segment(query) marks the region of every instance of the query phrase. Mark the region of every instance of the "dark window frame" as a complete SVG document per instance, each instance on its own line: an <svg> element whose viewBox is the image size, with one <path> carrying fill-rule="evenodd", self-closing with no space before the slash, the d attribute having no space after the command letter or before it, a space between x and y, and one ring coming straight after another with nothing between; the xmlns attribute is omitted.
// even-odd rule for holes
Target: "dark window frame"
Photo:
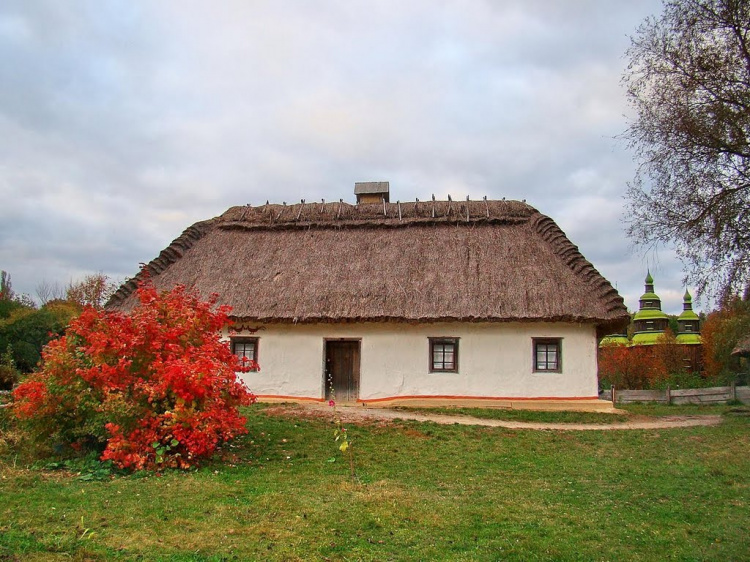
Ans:
<svg viewBox="0 0 750 562"><path fill-rule="evenodd" d="M532 338L532 360L533 372L546 373L562 373L562 338ZM540 346L553 346L556 348L555 353L556 361L553 368L550 368L550 360L548 355L544 362L544 366L540 368L538 361ZM549 349L545 349L544 353L549 354Z"/></svg>
<svg viewBox="0 0 750 562"><path fill-rule="evenodd" d="M258 363L259 345L259 337L252 337L238 336L230 338L230 348L232 353L239 358L246 357ZM251 342L253 345L253 357L246 355L244 348L240 355L237 351L237 346L250 344Z"/></svg>
<svg viewBox="0 0 750 562"><path fill-rule="evenodd" d="M459 337L429 337L429 349L428 364L430 373L459 373ZM446 366L445 353L445 349L442 350L443 358L439 363L435 361L436 346L446 346L448 345L454 346L452 351L453 357L452 366Z"/></svg>

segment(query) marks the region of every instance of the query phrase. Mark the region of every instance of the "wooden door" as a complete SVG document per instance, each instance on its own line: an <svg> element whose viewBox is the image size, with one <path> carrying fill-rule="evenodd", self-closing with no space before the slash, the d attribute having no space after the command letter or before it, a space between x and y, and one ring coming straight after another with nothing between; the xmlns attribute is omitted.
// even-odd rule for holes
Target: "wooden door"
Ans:
<svg viewBox="0 0 750 562"><path fill-rule="evenodd" d="M343 402L352 402L357 400L358 396L360 364L360 342L355 340L345 340L343 341L326 341L325 368L325 383L326 389L325 394L327 399L332 398L332 390L336 400Z"/></svg>

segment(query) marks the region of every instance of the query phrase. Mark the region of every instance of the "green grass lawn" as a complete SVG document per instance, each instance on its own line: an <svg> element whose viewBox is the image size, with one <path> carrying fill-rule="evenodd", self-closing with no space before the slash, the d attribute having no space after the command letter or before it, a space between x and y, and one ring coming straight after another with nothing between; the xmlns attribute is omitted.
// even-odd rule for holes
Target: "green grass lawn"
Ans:
<svg viewBox="0 0 750 562"><path fill-rule="evenodd" d="M359 482L350 483L348 465L334 443L332 420L271 416L260 406L248 409L250 434L225 451L224 458L193 472L145 476L140 474L93 480L91 473L26 467L26 460L7 451L0 459L0 560L590 560L750 560L750 417L727 409L673 409L673 413L726 413L722 426L651 431L575 432L514 430L412 422L351 426ZM640 415L664 415L671 413L635 405L627 408ZM563 414L548 414L543 421L568 421Z"/></svg>

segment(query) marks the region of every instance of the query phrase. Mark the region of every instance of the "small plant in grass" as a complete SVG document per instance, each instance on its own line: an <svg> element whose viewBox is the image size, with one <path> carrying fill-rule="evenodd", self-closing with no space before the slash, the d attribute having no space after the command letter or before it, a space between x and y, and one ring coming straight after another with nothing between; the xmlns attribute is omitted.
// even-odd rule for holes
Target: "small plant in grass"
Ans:
<svg viewBox="0 0 750 562"><path fill-rule="evenodd" d="M86 308L71 324L65 335L49 344L44 350L42 368L26 379L14 392L13 414L35 438L59 449L69 448L79 452L98 451L102 461L111 460L117 467L133 469L187 468L212 455L219 445L246 432L244 417L239 414L238 407L254 402L254 396L237 380L236 373L258 369L254 361L239 362L219 336L219 331L228 321L228 307L215 307L216 296L205 302L181 286L159 294L150 283L144 283L136 290L139 302L129 314Z"/></svg>
<svg viewBox="0 0 750 562"><path fill-rule="evenodd" d="M338 445L339 450L347 457L349 464L351 482L356 482L356 477L353 448L353 442L347 429L344 425L336 406L335 391L331 387L330 399L328 403L333 410L335 427L334 432L334 440Z"/></svg>

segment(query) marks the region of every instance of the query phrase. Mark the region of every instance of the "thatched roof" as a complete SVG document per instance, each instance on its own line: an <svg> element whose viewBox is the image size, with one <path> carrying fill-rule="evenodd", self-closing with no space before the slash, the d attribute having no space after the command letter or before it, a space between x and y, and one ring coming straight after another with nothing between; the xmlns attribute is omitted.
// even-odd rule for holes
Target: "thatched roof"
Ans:
<svg viewBox="0 0 750 562"><path fill-rule="evenodd" d="M181 283L205 296L218 292L220 303L231 305L236 318L266 322L425 321L567 321L597 324L604 332L620 328L630 320L619 293L591 265L552 220L523 202L482 200L369 204L319 203L233 207L220 216L192 225L145 268L158 288L165 289ZM108 305L113 308L129 309L134 301L133 292L142 273L122 285Z"/></svg>

